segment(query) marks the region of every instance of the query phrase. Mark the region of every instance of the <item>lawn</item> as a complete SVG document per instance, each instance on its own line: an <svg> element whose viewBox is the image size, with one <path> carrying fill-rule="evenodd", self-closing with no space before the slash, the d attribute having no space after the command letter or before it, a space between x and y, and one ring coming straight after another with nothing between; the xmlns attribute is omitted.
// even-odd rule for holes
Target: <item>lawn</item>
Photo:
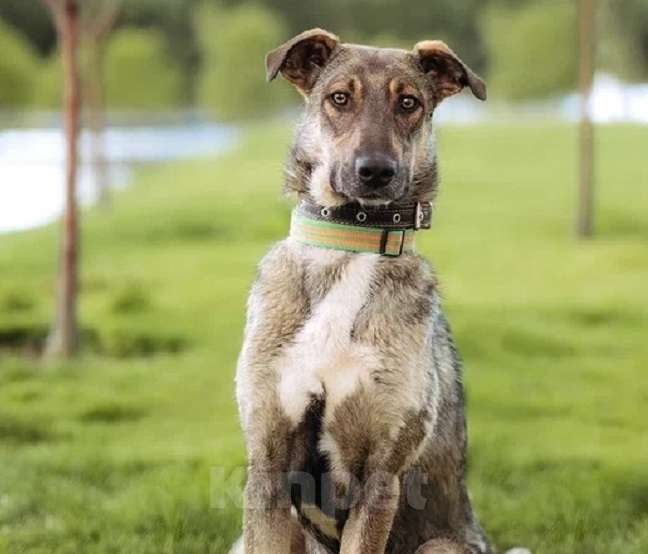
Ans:
<svg viewBox="0 0 648 554"><path fill-rule="evenodd" d="M57 227L0 237L0 553L224 553L240 529L240 484L245 458L235 410L232 378L243 325L245 296L257 262L271 242L285 235L290 204L280 197L281 164L290 135L287 128L269 125L247 130L240 148L221 157L141 170L132 187L115 195L111 207L84 212L81 314L84 340L83 354L73 363L43 363L34 355L46 331L52 313ZM575 130L564 124L541 124L444 127L439 132L443 182L433 230L419 236L419 248L433 261L442 281L446 307L465 361L469 408L471 492L485 527L501 548L522 543L538 554L645 554L648 550L648 210L647 127L604 127L598 135L597 239L580 243L572 235L576 185Z"/></svg>

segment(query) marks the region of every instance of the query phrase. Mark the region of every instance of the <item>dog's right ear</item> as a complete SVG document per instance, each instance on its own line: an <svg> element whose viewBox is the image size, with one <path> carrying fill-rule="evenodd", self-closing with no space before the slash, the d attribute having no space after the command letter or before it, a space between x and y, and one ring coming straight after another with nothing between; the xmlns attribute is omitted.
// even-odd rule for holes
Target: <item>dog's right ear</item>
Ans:
<svg viewBox="0 0 648 554"><path fill-rule="evenodd" d="M298 35L266 55L266 71L268 81L272 81L279 72L289 81L305 96L309 94L322 70L327 63L339 42L338 37L322 29L311 29Z"/></svg>

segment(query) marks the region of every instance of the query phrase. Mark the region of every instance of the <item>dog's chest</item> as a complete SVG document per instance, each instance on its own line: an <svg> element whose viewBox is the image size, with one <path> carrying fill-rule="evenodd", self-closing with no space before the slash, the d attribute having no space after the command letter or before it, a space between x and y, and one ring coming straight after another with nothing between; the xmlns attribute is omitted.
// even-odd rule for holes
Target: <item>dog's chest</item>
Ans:
<svg viewBox="0 0 648 554"><path fill-rule="evenodd" d="M354 326L361 310L370 299L372 282L379 257L372 254L361 254L352 257L340 271L338 276L320 301L314 305L309 316L279 360L279 395L284 411L295 424L300 422L313 398L326 398L327 413L362 385L370 386L370 369L376 364L377 354L372 347L354 340L353 334Z"/></svg>

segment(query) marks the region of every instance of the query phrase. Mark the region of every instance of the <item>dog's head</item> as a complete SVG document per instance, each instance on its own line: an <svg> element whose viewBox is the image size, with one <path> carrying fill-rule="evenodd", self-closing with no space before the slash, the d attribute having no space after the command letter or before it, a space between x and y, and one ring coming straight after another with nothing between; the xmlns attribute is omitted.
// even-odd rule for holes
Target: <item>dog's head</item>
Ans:
<svg viewBox="0 0 648 554"><path fill-rule="evenodd" d="M306 100L306 110L287 169L288 179L287 186L323 205L337 205L352 201L368 204L379 204L402 200L428 200L436 190L436 157L434 153L431 116L441 101L468 86L477 98L486 100L486 84L442 41L420 41L412 51L368 47L341 43L335 35L320 29L313 29L300 34L268 54L266 58L267 77L270 81L280 73L299 90Z"/></svg>

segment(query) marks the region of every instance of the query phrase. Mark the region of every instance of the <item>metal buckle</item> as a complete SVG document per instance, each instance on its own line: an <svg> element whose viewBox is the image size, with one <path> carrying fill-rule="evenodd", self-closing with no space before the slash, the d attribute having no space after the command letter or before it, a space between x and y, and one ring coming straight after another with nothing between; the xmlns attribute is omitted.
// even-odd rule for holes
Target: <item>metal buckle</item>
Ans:
<svg viewBox="0 0 648 554"><path fill-rule="evenodd" d="M406 236L406 231L404 230L400 230L401 235L401 239L400 244L398 256L401 256L403 252Z"/></svg>
<svg viewBox="0 0 648 554"><path fill-rule="evenodd" d="M418 230L422 227L421 226L424 216L421 203L417 202L416 204L414 222L414 230Z"/></svg>
<svg viewBox="0 0 648 554"><path fill-rule="evenodd" d="M423 210L423 206L421 202L417 202L415 212L414 230L418 230L423 228L423 222L425 218L425 214ZM432 202L425 202L427 203L431 214L432 206ZM425 228L427 229L431 227L428 225Z"/></svg>
<svg viewBox="0 0 648 554"><path fill-rule="evenodd" d="M389 229L383 229L382 231L379 249L379 254L381 255L385 255L386 253L386 247L390 232Z"/></svg>
<svg viewBox="0 0 648 554"><path fill-rule="evenodd" d="M404 248L405 241L406 237L406 230L397 230L383 229L382 232L379 250L379 254L392 257L398 257L402 255ZM400 233L400 238L399 249L398 253L388 253L386 249L389 237L391 233Z"/></svg>

